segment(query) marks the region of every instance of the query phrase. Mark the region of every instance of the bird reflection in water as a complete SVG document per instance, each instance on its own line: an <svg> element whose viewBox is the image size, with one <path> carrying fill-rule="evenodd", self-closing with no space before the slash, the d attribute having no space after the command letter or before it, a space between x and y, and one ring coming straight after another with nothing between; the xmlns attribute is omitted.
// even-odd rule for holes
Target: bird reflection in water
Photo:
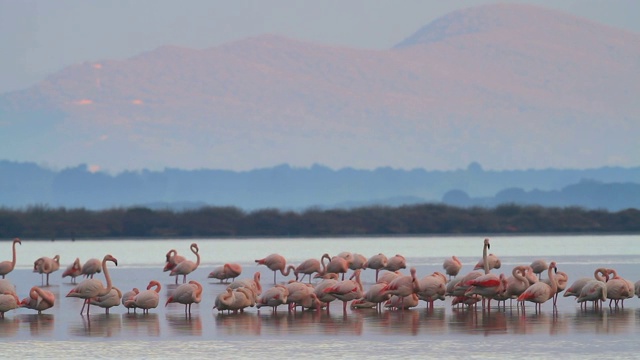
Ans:
<svg viewBox="0 0 640 360"><path fill-rule="evenodd" d="M18 317L11 317L5 316L4 318L0 318L0 338L3 338L13 336L17 334L20 327L20 321Z"/></svg>
<svg viewBox="0 0 640 360"><path fill-rule="evenodd" d="M619 309L589 310L584 310L576 311L575 315L572 317L574 332L581 333L589 333L594 332L597 334L621 334L635 331L636 323L636 315L640 315L640 309L634 310L617 308Z"/></svg>
<svg viewBox="0 0 640 360"><path fill-rule="evenodd" d="M215 319L216 331L227 336L250 335L261 335L261 327L262 317L255 314L246 312L234 314L225 314L221 312L214 317Z"/></svg>
<svg viewBox="0 0 640 360"><path fill-rule="evenodd" d="M203 327L201 319L199 315L170 314L166 314L166 320L170 330L173 335L190 335L201 336Z"/></svg>
<svg viewBox="0 0 640 360"><path fill-rule="evenodd" d="M19 316L20 323L27 323L29 327L30 333L33 336L38 336L42 335L46 336L51 334L54 328L55 323L55 319L54 315L50 314L23 314Z"/></svg>
<svg viewBox="0 0 640 360"><path fill-rule="evenodd" d="M120 314L97 314L99 315L85 316L81 316L79 320L71 323L69 327L69 333L77 336L102 337L110 337L119 335L122 328L122 320Z"/></svg>
<svg viewBox="0 0 640 360"><path fill-rule="evenodd" d="M123 325L125 331L132 336L149 336L156 337L161 335L159 318L157 313L149 313L145 314L135 313L123 314Z"/></svg>

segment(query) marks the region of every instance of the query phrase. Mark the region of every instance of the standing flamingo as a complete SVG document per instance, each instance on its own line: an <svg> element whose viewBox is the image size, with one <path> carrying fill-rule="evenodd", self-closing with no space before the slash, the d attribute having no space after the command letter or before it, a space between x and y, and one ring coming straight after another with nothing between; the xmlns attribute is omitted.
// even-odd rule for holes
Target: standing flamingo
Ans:
<svg viewBox="0 0 640 360"><path fill-rule="evenodd" d="M102 270L103 265L100 260L95 258L90 258L92 259L87 260L83 266L82 267L81 274L88 278L93 278L96 273L100 273Z"/></svg>
<svg viewBox="0 0 640 360"><path fill-rule="evenodd" d="M12 249L12 260L10 261L4 261L0 262L0 275L2 275L2 279L4 279L7 274L11 272L14 268L16 263L16 244L20 244L21 246L21 241L19 238L15 238L14 240L13 238Z"/></svg>
<svg viewBox="0 0 640 360"><path fill-rule="evenodd" d="M196 243L192 243L190 246L191 251L196 255L196 262L189 260L185 260L179 263L171 270L170 275L173 276L183 275L183 283L186 283L186 276L197 269L200 263L200 258L198 245Z"/></svg>
<svg viewBox="0 0 640 360"><path fill-rule="evenodd" d="M427 302L427 307L433 309L435 300L445 300L446 284L447 280L444 274L435 271L433 274L425 276L419 280L418 280L416 293L419 299Z"/></svg>
<svg viewBox="0 0 640 360"><path fill-rule="evenodd" d="M327 288L323 290L324 293L329 294L337 298L343 302L343 313L346 314L347 302L353 300L361 298L364 295L363 288L360 278L361 269L359 269L354 271L354 273L349 280L343 280L337 283L333 286ZM351 280L354 278L355 276L355 280Z"/></svg>
<svg viewBox="0 0 640 360"><path fill-rule="evenodd" d="M53 272L57 271L60 266L60 255L55 255L54 258L44 257L37 259L34 263L34 272L38 272L40 274L46 274L46 286L49 286L49 275Z"/></svg>
<svg viewBox="0 0 640 360"><path fill-rule="evenodd" d="M334 286L338 283L338 274L334 273L328 273L322 276L323 280L316 284L314 288L314 293L319 301L324 304L326 304L327 309L327 313L329 313L330 308L328 304L336 299L336 297L328 293L323 292L325 289L330 288Z"/></svg>
<svg viewBox="0 0 640 360"><path fill-rule="evenodd" d="M387 265L388 261L387 257L384 254L380 253L379 254L371 256L367 261L365 265L366 268L372 269L376 270L376 282L378 282L378 275L381 269L384 269Z"/></svg>
<svg viewBox="0 0 640 360"><path fill-rule="evenodd" d="M200 303L202 298L203 287L199 282L192 280L189 283L178 286L169 297L165 303L165 307L170 303L179 303L185 305L185 314L191 314L191 305L194 303Z"/></svg>
<svg viewBox="0 0 640 360"><path fill-rule="evenodd" d="M386 267L383 269L390 271L397 271L401 269L405 269L406 267L406 261L405 257L399 254L396 254L396 255L388 259Z"/></svg>
<svg viewBox="0 0 640 360"><path fill-rule="evenodd" d="M127 308L127 309L128 314L133 307L135 313L136 309L134 302L130 302L128 305L126 304L128 300L131 300L140 292L139 289L134 287L132 290L126 292L122 295L121 304Z"/></svg>
<svg viewBox="0 0 640 360"><path fill-rule="evenodd" d="M170 249L166 254L166 263L163 269L164 272L173 270L177 264L187 259L183 255L178 255L176 250L174 249ZM175 284L178 284L178 277L176 274L175 280Z"/></svg>
<svg viewBox="0 0 640 360"><path fill-rule="evenodd" d="M98 306L104 308L106 314L109 314L110 308L116 306L120 305L122 297L122 293L117 287L112 287L111 291L105 295L95 297L90 299L90 304Z"/></svg>
<svg viewBox="0 0 640 360"><path fill-rule="evenodd" d="M557 269L556 262L552 261L549 265L548 270L548 277L551 282L551 286L543 282L538 282L532 285L523 293L518 297L517 301L528 301L532 302L536 304L536 310L541 310L541 304L549 300L556 294L557 290L557 283L555 277L555 272Z"/></svg>
<svg viewBox="0 0 640 360"><path fill-rule="evenodd" d="M615 307L617 308L620 301L623 308L625 299L633 297L634 291L633 284L629 281L618 275L616 269L608 269L608 275L612 275L606 283L607 291L607 298L610 299L609 306L610 308L613 300L615 303Z"/></svg>
<svg viewBox="0 0 640 360"><path fill-rule="evenodd" d="M453 277L457 276L462 267L462 263L461 262L456 256L451 256L453 257L447 258L445 259L443 263L443 268L445 271L446 275L448 275L450 280Z"/></svg>
<svg viewBox="0 0 640 360"><path fill-rule="evenodd" d="M82 314L85 306L87 306L87 315L89 315L89 307L90 309L89 299L99 296L107 295L112 289L112 282L106 265L107 261L113 262L117 267L117 259L109 254L104 256L101 265L104 271L104 275L106 280L106 287L104 287L101 281L97 279L86 279L79 284L66 295L66 297L76 297L84 299L83 306L80 313Z"/></svg>
<svg viewBox="0 0 640 360"><path fill-rule="evenodd" d="M564 291L567 286L568 280L568 274L562 271L557 271L555 275L556 275L556 279L557 287L556 292L553 297L553 302L554 306L556 305L557 301L558 294L563 291ZM540 281L547 283L545 284L551 285L550 279L547 278Z"/></svg>
<svg viewBox="0 0 640 360"><path fill-rule="evenodd" d="M234 289L243 287L250 288L257 296L261 295L262 291L261 278L261 272L255 272L253 279L242 279L236 280L230 284L227 288Z"/></svg>
<svg viewBox="0 0 640 360"><path fill-rule="evenodd" d="M20 300L15 293L4 293L0 295L0 318L4 318L4 313L11 310L18 308L20 305Z"/></svg>
<svg viewBox="0 0 640 360"><path fill-rule="evenodd" d="M279 305L286 304L289 295L288 290L285 285L277 284L274 287L270 288L263 293L256 304L256 307L259 309L264 306L272 307L274 313L277 312L277 308Z"/></svg>
<svg viewBox="0 0 640 360"><path fill-rule="evenodd" d="M393 280L388 284L386 289L389 294L394 295L401 297L400 302L400 307L398 308L405 309L403 304L404 298L415 293L418 289L416 274L416 268L412 267L410 270L410 275L406 275L400 276Z"/></svg>
<svg viewBox="0 0 640 360"><path fill-rule="evenodd" d="M534 274L536 274L540 280L540 278L542 273L547 270L548 266L547 262L545 260L541 259L535 259L530 265Z"/></svg>
<svg viewBox="0 0 640 360"><path fill-rule="evenodd" d="M363 255L358 253L353 253L352 255L353 259L351 263L349 264L349 268L354 271L358 269L366 269L367 258Z"/></svg>
<svg viewBox="0 0 640 360"><path fill-rule="evenodd" d="M42 311L50 308L54 306L55 298L53 293L36 286L34 286L30 289L29 296L23 299L20 304L21 307L32 309L37 311L40 315Z"/></svg>
<svg viewBox="0 0 640 360"><path fill-rule="evenodd" d="M272 254L262 259L254 260L259 265L264 265L274 272L274 284L276 284L276 271L280 271L283 276L288 276L291 270L295 270L295 266L291 265L287 267L286 260L282 255L278 254Z"/></svg>
<svg viewBox="0 0 640 360"><path fill-rule="evenodd" d="M323 268L322 275L327 273L331 273L342 274L342 280L344 280L344 274L348 272L349 268L349 262L345 257L337 256L330 257L329 253L322 254L321 260ZM324 259L326 259L329 261L326 265Z"/></svg>
<svg viewBox="0 0 640 360"><path fill-rule="evenodd" d="M319 260L315 258L311 258L304 261L299 265L295 268L294 273L296 277L296 280L298 280L299 274L303 274L299 280L302 281L306 275L310 284L311 282L311 275L315 273L320 273L322 270L322 266Z"/></svg>
<svg viewBox="0 0 640 360"><path fill-rule="evenodd" d="M162 287L160 283L155 280L151 280L148 285L146 290L139 293L125 302L125 307L130 307L135 306L135 308L140 308L143 310L143 314L148 314L150 309L158 307L159 301L159 293ZM150 289L156 287L152 290Z"/></svg>
<svg viewBox="0 0 640 360"><path fill-rule="evenodd" d="M382 309L382 303L386 302L391 296L387 291L387 283L376 283L370 287L364 294L362 298L352 301L350 305L351 308L371 308L375 307L379 313Z"/></svg>
<svg viewBox="0 0 640 360"><path fill-rule="evenodd" d="M211 272L209 273L208 278L215 278L220 280L220 284L229 279L234 279L239 276L242 272L242 265L235 263L225 263L225 264L216 268Z"/></svg>
<svg viewBox="0 0 640 360"><path fill-rule="evenodd" d="M76 283L76 279L77 277L82 275L82 266L80 262L79 258L76 258L72 264L68 266L66 270L62 273L62 278L64 278L68 276L71 277L71 281L74 285Z"/></svg>
<svg viewBox="0 0 640 360"><path fill-rule="evenodd" d="M487 255L487 259L489 263L489 268L492 269L499 269L501 266L501 261L495 254L491 253ZM474 270L484 269L484 259L482 259L474 266Z"/></svg>

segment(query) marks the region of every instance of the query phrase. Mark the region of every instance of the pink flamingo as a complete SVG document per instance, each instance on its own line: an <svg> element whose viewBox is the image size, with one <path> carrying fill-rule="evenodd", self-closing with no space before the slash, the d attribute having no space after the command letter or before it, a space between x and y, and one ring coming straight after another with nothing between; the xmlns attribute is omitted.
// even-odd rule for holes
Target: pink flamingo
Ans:
<svg viewBox="0 0 640 360"><path fill-rule="evenodd" d="M214 269L208 276L208 278L214 278L219 279L221 283L226 280L231 279L235 280L235 278L239 276L242 272L242 265L235 263L225 263L225 264Z"/></svg>
<svg viewBox="0 0 640 360"><path fill-rule="evenodd" d="M102 270L103 264L99 261L101 260L94 258L90 258L92 259L87 260L83 266L81 272L85 277L89 278L93 278L96 273L100 273Z"/></svg>
<svg viewBox="0 0 640 360"><path fill-rule="evenodd" d="M215 300L213 309L217 309L219 311L233 311L234 313L243 312L245 307L252 307L256 305L255 293L249 288L245 287L235 289L227 288L226 291L218 295Z"/></svg>
<svg viewBox="0 0 640 360"><path fill-rule="evenodd" d="M394 295L401 297L400 303L401 303L400 309L404 309L403 302L404 298L414 293L418 290L418 287L416 275L416 268L412 267L410 270L410 275L406 275L400 276L393 280L388 284L386 289L389 294Z"/></svg>
<svg viewBox="0 0 640 360"><path fill-rule="evenodd" d="M425 276L419 280L418 279L416 294L420 300L427 302L427 307L433 309L435 300L445 300L446 286L446 282L447 280L445 275L439 272L434 272L433 274Z"/></svg>
<svg viewBox="0 0 640 360"><path fill-rule="evenodd" d="M190 244L190 249L195 255L197 260L194 262L190 260L185 260L179 263L171 270L170 275L173 276L183 275L183 283L186 283L186 276L191 273L197 269L200 263L200 258L198 245L195 243Z"/></svg>
<svg viewBox="0 0 640 360"><path fill-rule="evenodd" d="M62 274L62 278L64 278L68 276L72 278L71 282L74 284L76 283L76 279L77 277L82 275L82 266L80 262L79 258L76 258L72 264L68 266L64 272Z"/></svg>
<svg viewBox="0 0 640 360"><path fill-rule="evenodd" d="M356 271L354 270L361 269L366 269L365 265L367 262L367 258L363 255L358 253L354 253L352 254L353 260L349 266L350 269Z"/></svg>
<svg viewBox="0 0 640 360"><path fill-rule="evenodd" d="M548 269L548 265L546 261L542 259L536 259L529 265L532 269L533 273L535 273L538 277L540 279L542 273Z"/></svg>
<svg viewBox="0 0 640 360"><path fill-rule="evenodd" d="M263 293L256 303L256 307L259 309L264 306L272 307L274 313L277 312L277 308L279 305L286 304L289 295L288 290L285 285L277 284L274 287L270 288Z"/></svg>
<svg viewBox="0 0 640 360"><path fill-rule="evenodd" d="M384 254L380 253L379 254L371 256L367 261L365 265L366 268L372 269L376 270L376 282L378 282L378 275L380 270L385 268L386 267L388 263L388 259L387 258Z"/></svg>
<svg viewBox="0 0 640 360"><path fill-rule="evenodd" d="M0 294L12 293L16 293L16 289L15 285L11 283L8 279L0 279Z"/></svg>
<svg viewBox="0 0 640 360"><path fill-rule="evenodd" d="M532 285L519 296L517 300L520 301L528 301L532 302L536 304L536 310L541 310L541 304L549 300L556 294L557 290L557 284L554 271L557 271L556 261L552 261L549 265L548 270L548 277L551 281L551 286L543 282L538 282Z"/></svg>
<svg viewBox="0 0 640 360"><path fill-rule="evenodd" d="M451 258L446 258L443 263L443 268L445 271L446 275L448 275L450 280L453 277L457 276L462 267L462 263L461 262L456 256L452 256Z"/></svg>
<svg viewBox="0 0 640 360"><path fill-rule="evenodd" d="M262 291L261 280L261 276L260 272L255 272L253 279L240 279L233 282L226 288L235 289L244 287L249 288L257 295L261 295Z"/></svg>
<svg viewBox="0 0 640 360"><path fill-rule="evenodd" d="M2 279L5 279L5 276L13 270L15 266L16 262L16 244L20 244L21 246L21 241L18 237L13 239L12 248L12 260L10 261L4 261L0 262L0 275L2 275Z"/></svg>
<svg viewBox="0 0 640 360"><path fill-rule="evenodd" d="M403 310L418 306L419 304L419 297L414 293L405 297L401 297L394 295L386 302L385 307L390 309Z"/></svg>
<svg viewBox="0 0 640 360"><path fill-rule="evenodd" d="M494 254L490 253L492 254L488 254L487 259L489 263L489 269L499 269L501 266L501 262L499 258ZM474 266L474 270L484 269L484 259L482 259Z"/></svg>
<svg viewBox="0 0 640 360"><path fill-rule="evenodd" d="M127 312L128 314L133 307L134 311L134 313L136 308L134 303L132 301L128 304L126 304L128 300L132 300L134 297L140 293L139 289L134 287L132 290L125 292L122 296L121 302L124 307L127 308Z"/></svg>
<svg viewBox="0 0 640 360"><path fill-rule="evenodd" d="M76 297L84 299L83 306L80 313L82 314L85 306L87 306L87 315L89 315L89 307L90 309L89 299L108 294L112 288L112 281L106 266L107 261L113 262L117 267L117 260L112 255L108 254L103 259L101 266L103 268L106 281L106 287L104 287L101 281L97 279L87 279L83 281L70 291L65 297Z"/></svg>
<svg viewBox="0 0 640 360"><path fill-rule="evenodd" d="M397 254L396 255L388 259L387 264L387 265L384 270L393 271L397 271L401 269L405 269L406 267L406 260L404 256Z"/></svg>
<svg viewBox="0 0 640 360"><path fill-rule="evenodd" d="M449 295L456 296L465 296L466 291L471 287L471 283L477 278L483 275L483 274L479 272L473 271L463 276L453 287ZM490 242L488 238L485 238L483 242L483 254L482 259L484 270L484 275L486 275L490 274L490 264L488 258L488 251L490 248Z"/></svg>
<svg viewBox="0 0 640 360"><path fill-rule="evenodd" d="M4 293L0 295L0 318L4 318L4 313L11 310L18 308L20 305L20 300L15 293Z"/></svg>
<svg viewBox="0 0 640 360"><path fill-rule="evenodd" d="M624 307L624 300L630 298L634 297L634 292L633 283L623 278L618 275L616 269L608 269L607 271L608 275L612 275L606 283L607 291L607 298L610 299L609 308L614 301L616 309L618 307L618 303L621 302L621 307Z"/></svg>
<svg viewBox="0 0 640 360"><path fill-rule="evenodd" d="M568 280L568 274L562 271L557 271L555 275L556 275L557 290L553 297L553 302L554 306L556 305L557 301L558 294L563 291L564 291L567 286ZM545 284L551 285L550 279L547 278L540 281L547 283Z"/></svg>
<svg viewBox="0 0 640 360"><path fill-rule="evenodd" d="M350 305L351 308L371 308L375 307L379 313L382 309L382 304L386 302L392 296L386 291L387 285L386 283L376 283L369 288L364 294L362 298L352 301Z"/></svg>
<svg viewBox="0 0 640 360"><path fill-rule="evenodd" d="M274 272L274 284L276 284L276 271L280 271L283 276L288 276L291 270L295 271L295 266L291 265L287 267L286 260L282 255L278 254L272 254L262 259L254 260L259 265L264 265Z"/></svg>
<svg viewBox="0 0 640 360"><path fill-rule="evenodd" d="M607 297L607 286L605 282L591 279L582 288L579 295L576 297L576 301L581 304L582 309L582 303L589 301L593 302L593 308L595 309L599 308L602 302L606 301ZM585 308L586 310L586 303Z"/></svg>
<svg viewBox="0 0 640 360"><path fill-rule="evenodd" d="M361 269L359 269L354 271L354 274L347 280L343 280L335 284L334 286L323 289L324 293L329 294L344 302L343 303L343 313L346 313L347 304L349 301L361 298L364 295L363 288L360 278ZM355 280L351 280L354 278L355 276Z"/></svg>
<svg viewBox="0 0 640 360"><path fill-rule="evenodd" d="M296 280L298 280L299 274L303 274L299 280L302 281L306 275L310 284L311 282L311 275L315 273L320 273L322 270L322 265L319 260L314 258L311 258L304 261L299 265L295 268L294 273L296 277Z"/></svg>
<svg viewBox="0 0 640 360"><path fill-rule="evenodd" d="M29 296L23 299L20 304L21 307L32 309L38 311L38 314L41 314L41 312L54 306L55 301L55 297L53 293L49 291L40 288L36 286L34 286L30 289Z"/></svg>
<svg viewBox="0 0 640 360"><path fill-rule="evenodd" d="M511 299L519 297L531 284L529 280L525 275L528 270L529 272L530 266L521 265L513 268L512 272L512 276L506 279L507 283L503 295L505 299Z"/></svg>
<svg viewBox="0 0 640 360"><path fill-rule="evenodd" d="M105 295L95 297L90 299L90 304L104 308L106 314L109 314L110 308L116 306L120 305L122 297L122 293L117 287L112 287L111 291Z"/></svg>
<svg viewBox="0 0 640 360"><path fill-rule="evenodd" d="M159 282L155 280L151 280L148 285L146 290L141 292L125 302L125 307L131 307L140 308L143 310L143 314L148 314L150 309L158 307L159 301L159 294L161 290L162 286Z"/></svg>
<svg viewBox="0 0 640 360"><path fill-rule="evenodd" d="M174 249L170 249L166 254L166 263L163 269L164 272L173 270L177 264L187 259L183 255L178 255L176 250ZM175 280L175 284L178 284L178 277L176 274Z"/></svg>
<svg viewBox="0 0 640 360"><path fill-rule="evenodd" d="M326 253L322 255L321 260L323 268L322 274L333 273L342 274L342 280L344 280L344 275L349 269L349 262L345 258L340 256L335 256L331 257ZM325 258L329 261L326 265L325 263Z"/></svg>
<svg viewBox="0 0 640 360"><path fill-rule="evenodd" d="M34 263L34 272L38 272L40 274L46 274L46 286L49 286L49 275L53 272L57 271L60 266L60 255L55 255L54 258L44 257L37 259Z"/></svg>
<svg viewBox="0 0 640 360"><path fill-rule="evenodd" d="M200 303L202 298L203 288L201 284L196 281L192 280L188 282L190 283L180 285L174 290L172 294L167 300L165 304L165 308L169 303L179 303L185 305L185 314L191 314L191 305L194 303Z"/></svg>
<svg viewBox="0 0 640 360"><path fill-rule="evenodd" d="M325 293L325 289L333 287L339 282L337 273L328 273L322 276L323 280L316 284L314 288L314 293L319 301L324 304L326 304L327 310L328 314L330 309L329 304L337 298L329 293Z"/></svg>
<svg viewBox="0 0 640 360"><path fill-rule="evenodd" d="M298 306L302 306L302 304L313 292L313 288L311 285L293 280L284 286L287 288L289 294L287 300L288 305L289 303L289 311L294 310Z"/></svg>

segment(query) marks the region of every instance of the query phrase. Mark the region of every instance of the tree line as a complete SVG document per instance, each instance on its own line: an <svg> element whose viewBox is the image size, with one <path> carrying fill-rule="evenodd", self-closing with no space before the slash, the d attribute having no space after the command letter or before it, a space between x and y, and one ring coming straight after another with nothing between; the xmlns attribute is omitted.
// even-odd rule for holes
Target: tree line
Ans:
<svg viewBox="0 0 640 360"><path fill-rule="evenodd" d="M143 207L119 208L100 210L49 208L45 206L35 206L20 210L0 208L0 238L11 238L16 237L50 239L98 238L215 237L275 237L385 235L539 233L627 233L640 231L640 209L631 209L615 212L600 210L588 210L576 207L560 208L506 204L491 208L478 207L464 208L438 204L422 204L396 207L374 206L349 209L325 209L311 208L301 212L272 209L266 209L247 212L235 207L205 207L194 210L153 210Z"/></svg>

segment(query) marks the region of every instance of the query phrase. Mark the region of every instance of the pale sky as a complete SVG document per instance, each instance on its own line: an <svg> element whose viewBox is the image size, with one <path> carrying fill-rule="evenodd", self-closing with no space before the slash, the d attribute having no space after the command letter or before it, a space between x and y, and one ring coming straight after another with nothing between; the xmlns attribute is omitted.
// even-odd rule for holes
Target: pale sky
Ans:
<svg viewBox="0 0 640 360"><path fill-rule="evenodd" d="M173 1L162 0L108 1L84 0L0 0L0 93L26 88L69 65L98 60L113 59L122 60L163 45L175 45L203 49L261 34L274 34L307 41L358 48L379 49L390 48L433 20L456 9L497 2L489 0L330 0L314 1L292 0L244 0L222 1L205 0ZM559 10L640 34L640 0L523 0L502 2L535 4Z"/></svg>

